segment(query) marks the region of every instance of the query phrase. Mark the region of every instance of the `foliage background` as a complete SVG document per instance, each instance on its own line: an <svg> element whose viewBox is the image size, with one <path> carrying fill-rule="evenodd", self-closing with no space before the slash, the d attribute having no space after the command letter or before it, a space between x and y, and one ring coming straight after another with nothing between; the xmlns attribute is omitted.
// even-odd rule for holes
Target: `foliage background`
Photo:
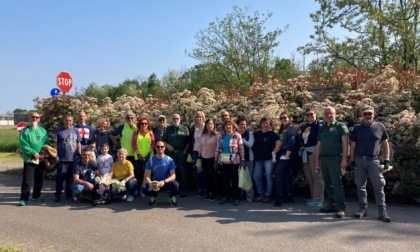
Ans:
<svg viewBox="0 0 420 252"><path fill-rule="evenodd" d="M174 93L167 99L157 95L143 99L138 96L119 96L114 103L110 98L104 98L99 104L96 98L81 96L66 96L39 98L35 99L37 109L42 115L42 124L47 130L51 136L56 128L62 124L63 117L67 114L71 114L76 117L78 111L83 110L87 113L89 123L95 126L98 119L103 117L110 118L113 127L122 123L126 112L131 110L138 116L148 116L154 122L161 113L168 116L176 112L181 114L183 122L188 125L192 123L195 111L203 111L207 118L213 118L220 124L219 112L223 109L227 109L233 117L240 115L246 115L250 122L250 127L254 130L258 129L258 121L263 116L273 117L275 130L279 129L279 114L283 111L287 111L291 114L296 125L302 124L304 117L304 110L311 105L320 117L324 107L329 105L335 107L337 112L337 120L344 121L350 129L360 122L361 110L366 104L374 107L376 112L376 119L386 125L390 138L392 153L391 161L394 169L391 173L385 174L387 181L386 189L389 195L398 198L420 202L420 160L418 156L420 152L420 119L419 108L420 78L413 70L404 71L393 65L370 72L366 72L359 70L345 70L337 71L327 79L314 75L284 80L278 78L275 72L267 78L258 78L246 92L242 93L234 88L229 90L223 89L217 92L206 88L193 92L186 90ZM295 187L301 188L307 186L302 174L295 178ZM353 173L348 173L345 177L345 183L353 186Z"/></svg>

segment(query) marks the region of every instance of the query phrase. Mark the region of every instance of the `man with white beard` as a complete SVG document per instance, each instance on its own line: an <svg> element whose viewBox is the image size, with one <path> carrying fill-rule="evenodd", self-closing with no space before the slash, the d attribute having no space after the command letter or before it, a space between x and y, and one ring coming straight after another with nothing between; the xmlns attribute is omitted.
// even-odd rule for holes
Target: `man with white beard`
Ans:
<svg viewBox="0 0 420 252"><path fill-rule="evenodd" d="M43 184L43 179L45 167L44 161L40 160L42 157L40 153L45 144L48 143L48 136L46 130L42 127L37 125L40 120L40 114L32 111L30 119L30 125L21 130L19 138L20 146L23 153L23 159L24 163L23 176L21 187L21 193L19 206L24 206L28 203L32 183L34 182L34 187L32 197L35 202L42 202L45 200L41 196L41 192Z"/></svg>
<svg viewBox="0 0 420 252"><path fill-rule="evenodd" d="M180 193L180 197L186 197L187 195L188 184L187 179L187 157L189 141L189 129L181 124L181 118L179 114L176 113L172 115L172 125L168 126L163 135L161 140L164 141L166 148L169 152L169 156L173 158L177 167L180 176L176 176L179 177L180 187L179 186Z"/></svg>

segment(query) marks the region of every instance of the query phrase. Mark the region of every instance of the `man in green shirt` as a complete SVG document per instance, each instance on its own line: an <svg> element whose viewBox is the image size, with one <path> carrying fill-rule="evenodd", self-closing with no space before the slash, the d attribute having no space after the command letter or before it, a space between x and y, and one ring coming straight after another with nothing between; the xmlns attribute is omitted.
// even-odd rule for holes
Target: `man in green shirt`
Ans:
<svg viewBox="0 0 420 252"><path fill-rule="evenodd" d="M181 125L181 119L179 114L176 113L172 115L172 125L168 126L164 133L162 137L162 141L164 141L166 148L169 152L169 156L173 158L177 167L176 171L179 171L180 176L176 176L180 178L180 197L187 197L187 157L188 149L189 131L187 127Z"/></svg>
<svg viewBox="0 0 420 252"><path fill-rule="evenodd" d="M130 111L126 113L126 117L125 118L126 122L114 130L110 136L110 138L114 146L120 146L121 148L125 148L127 151L127 155L126 159L131 162L134 167L135 163L134 152L132 145L132 140L134 132L137 130L135 115L133 112ZM120 143L118 143L117 139L114 137L119 136L120 136Z"/></svg>
<svg viewBox="0 0 420 252"><path fill-rule="evenodd" d="M30 125L21 130L19 138L20 146L23 153L23 159L24 163L23 176L21 187L21 193L19 205L24 206L28 203L32 183L34 180L34 187L32 197L36 202L43 202L44 200L41 196L41 192L43 184L43 179L45 167L45 162L40 160L42 157L40 153L45 144L49 142L46 130L38 124L40 120L40 114L32 111L30 119Z"/></svg>
<svg viewBox="0 0 420 252"><path fill-rule="evenodd" d="M345 170L347 166L348 146L348 138L349 132L347 127L344 123L336 121L336 110L332 107L326 107L324 110L324 120L326 123L319 129L318 138L315 155L315 169L318 170L321 168L325 184L325 190L328 196L327 205L320 209L321 213L336 212L336 218L343 218L345 215L345 208L346 204L344 191L341 178L341 170ZM337 206L333 206L335 202Z"/></svg>

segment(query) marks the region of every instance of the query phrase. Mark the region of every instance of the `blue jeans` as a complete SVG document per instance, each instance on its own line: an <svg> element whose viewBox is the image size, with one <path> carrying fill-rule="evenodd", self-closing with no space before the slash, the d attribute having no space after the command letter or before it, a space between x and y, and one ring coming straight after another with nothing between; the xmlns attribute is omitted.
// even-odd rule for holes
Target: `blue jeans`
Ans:
<svg viewBox="0 0 420 252"><path fill-rule="evenodd" d="M58 163L57 171L56 184L56 196L60 196L63 189L63 185L64 181L66 182L66 186L65 191L66 197L70 197L72 194L71 184L72 176L72 168L75 162L70 162L62 161Z"/></svg>
<svg viewBox="0 0 420 252"><path fill-rule="evenodd" d="M286 196L291 197L292 195L292 183L290 173L290 165L291 161L289 160L279 160L278 158L275 173L275 187L276 199L281 201L283 196Z"/></svg>
<svg viewBox="0 0 420 252"><path fill-rule="evenodd" d="M142 187L142 193L150 197L158 197L159 192L164 191L162 192L170 191L170 197L175 196L177 192L179 187L179 183L175 180L164 184L164 186L158 191L149 190L149 186L147 183L146 185Z"/></svg>
<svg viewBox="0 0 420 252"><path fill-rule="evenodd" d="M196 183L197 191L201 191L200 192L206 191L206 182L205 173L203 172L198 172L197 170L196 175ZM198 158L198 151L193 151L192 154L192 159L196 162Z"/></svg>
<svg viewBox="0 0 420 252"><path fill-rule="evenodd" d="M273 183L273 169L274 165L271 159L267 160L256 160L255 163L253 178L259 195L263 195L269 197L270 197L272 193ZM265 171L266 179L266 189L264 192L264 189L262 179L264 173Z"/></svg>

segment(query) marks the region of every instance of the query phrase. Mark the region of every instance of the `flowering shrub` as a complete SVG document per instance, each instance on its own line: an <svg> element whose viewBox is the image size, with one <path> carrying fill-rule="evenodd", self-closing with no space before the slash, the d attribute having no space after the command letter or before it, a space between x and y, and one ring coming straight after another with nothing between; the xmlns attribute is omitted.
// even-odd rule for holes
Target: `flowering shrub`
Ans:
<svg viewBox="0 0 420 252"><path fill-rule="evenodd" d="M217 124L221 122L219 116L221 109L227 109L233 118L241 114L248 117L251 128L258 129L258 122L262 116L267 116L273 119L275 131L280 127L279 114L283 111L287 111L291 114L296 125L303 123L306 106L311 106L321 117L324 106L333 106L337 113L337 120L344 121L351 131L355 124L360 123L361 111L366 104L374 107L376 112L376 119L386 125L390 138L393 172L386 174L387 182L386 189L396 196L412 199L420 202L420 160L418 156L420 152L420 114L414 110L420 107L419 103L420 91L420 77L413 71L401 71L395 66L389 66L383 69L379 69L372 73L359 70L346 70L338 71L328 79L324 79L312 74L307 77L301 76L293 79L283 80L270 77L266 79L258 78L248 91L242 94L235 89L216 92L207 88L203 88L195 92L187 90L175 93L167 100L159 96L149 96L144 100L138 97L124 96L119 97L114 103L109 98L105 98L99 105L95 98L87 98L83 100L79 97L71 96L48 97L35 99L36 107L44 117L42 123L51 136L56 128L61 125L63 117L67 114L77 116L77 112L82 109L87 113L88 122L95 126L98 119L105 117L109 118L111 122L111 127L115 127L124 121L125 113L132 110L137 116L148 116L154 122L161 113L168 116L174 113L180 113L183 123L188 125L193 123L195 111L203 111L207 118L214 118ZM305 181L301 174L295 181L297 187L307 186ZM353 184L353 173L349 173L345 178L347 184ZM315 92L312 88L319 88Z"/></svg>

